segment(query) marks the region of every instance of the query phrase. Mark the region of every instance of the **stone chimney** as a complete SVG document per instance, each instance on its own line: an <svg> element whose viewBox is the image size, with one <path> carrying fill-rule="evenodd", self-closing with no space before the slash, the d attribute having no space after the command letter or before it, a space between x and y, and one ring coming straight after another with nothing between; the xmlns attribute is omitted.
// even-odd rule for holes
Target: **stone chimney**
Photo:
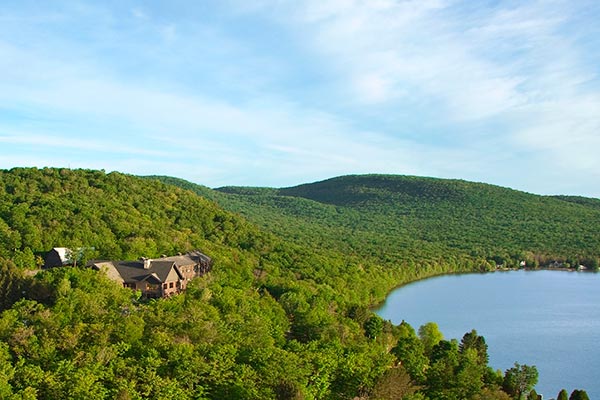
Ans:
<svg viewBox="0 0 600 400"><path fill-rule="evenodd" d="M145 269L149 269L151 264L151 261L153 260L143 257L141 259L143 262L143 268Z"/></svg>

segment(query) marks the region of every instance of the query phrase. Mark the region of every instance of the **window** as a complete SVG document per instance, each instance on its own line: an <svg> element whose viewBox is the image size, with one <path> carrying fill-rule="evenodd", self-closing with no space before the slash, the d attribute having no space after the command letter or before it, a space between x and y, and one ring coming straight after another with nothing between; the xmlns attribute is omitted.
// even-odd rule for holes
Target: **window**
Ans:
<svg viewBox="0 0 600 400"><path fill-rule="evenodd" d="M170 282L169 285L170 288L173 288L174 286L174 282ZM166 287L166 284L165 285Z"/></svg>

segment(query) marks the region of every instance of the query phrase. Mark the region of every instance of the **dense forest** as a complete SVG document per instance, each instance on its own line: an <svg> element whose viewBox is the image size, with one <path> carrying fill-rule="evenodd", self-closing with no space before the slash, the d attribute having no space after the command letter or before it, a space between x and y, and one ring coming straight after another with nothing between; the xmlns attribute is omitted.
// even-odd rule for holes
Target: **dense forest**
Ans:
<svg viewBox="0 0 600 400"><path fill-rule="evenodd" d="M133 176L89 170L17 168L0 172L0 399L13 399L507 399L535 395L536 367L518 364L504 372L489 368L486 341L473 330L459 340L446 340L433 322L416 329L405 323L394 325L369 311L395 285L436 274L496 269L497 265L516 268L523 260L530 268L557 262L562 266L583 264L592 269L598 266L600 208L594 199L536 196L488 185L410 177L354 176L286 189L250 188L223 188L217 191L173 178ZM101 273L83 267L87 259L135 259L188 251L197 248L214 258L213 272L192 281L185 293L168 299L143 301L136 292L120 287ZM44 253L56 246L84 249L79 266L39 271Z"/></svg>
<svg viewBox="0 0 600 400"><path fill-rule="evenodd" d="M157 177L163 181L189 189L218 203L224 208L238 213L272 233L298 244L309 243L312 248L340 249L347 254L356 254L388 267L443 268L444 272L459 268L492 270L499 266L512 268L522 266L533 268L555 265L574 267L581 265L594 270L598 269L600 238L597 228L600 222L600 199L563 196L540 196L491 185L471 182L406 176L363 175L339 177L316 183L281 189L241 187L222 187L216 191L173 178Z"/></svg>

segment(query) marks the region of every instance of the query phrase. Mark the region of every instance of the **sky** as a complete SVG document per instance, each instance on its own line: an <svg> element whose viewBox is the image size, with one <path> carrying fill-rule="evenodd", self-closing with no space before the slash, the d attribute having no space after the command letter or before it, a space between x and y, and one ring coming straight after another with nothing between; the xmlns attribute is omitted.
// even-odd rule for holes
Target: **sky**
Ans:
<svg viewBox="0 0 600 400"><path fill-rule="evenodd" d="M382 173L427 176L485 182L540 194L573 194L600 198L600 2L596 0L499 1L495 0L375 0L59 1L1 0L0 5L0 169L24 166L100 169L143 175L170 175L211 187L230 185L284 187L349 174Z"/></svg>

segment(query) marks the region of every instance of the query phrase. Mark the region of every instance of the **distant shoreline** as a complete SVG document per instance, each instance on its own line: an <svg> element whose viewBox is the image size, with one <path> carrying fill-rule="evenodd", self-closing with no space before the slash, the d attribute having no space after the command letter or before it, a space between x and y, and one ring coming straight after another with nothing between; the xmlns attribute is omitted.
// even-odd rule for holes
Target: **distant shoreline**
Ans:
<svg viewBox="0 0 600 400"><path fill-rule="evenodd" d="M530 268L526 267L516 268L498 267L494 270L488 271L476 271L444 272L422 277L417 279L402 283L395 286L388 292L383 300L369 307L372 312L375 312L383 306L391 293L405 286L421 281L438 277L455 275L478 274L492 274L498 272L507 272L528 271L532 272L541 271L550 271L573 272L592 273L597 272L587 269L580 269L569 267L552 267L548 266L546 267Z"/></svg>

